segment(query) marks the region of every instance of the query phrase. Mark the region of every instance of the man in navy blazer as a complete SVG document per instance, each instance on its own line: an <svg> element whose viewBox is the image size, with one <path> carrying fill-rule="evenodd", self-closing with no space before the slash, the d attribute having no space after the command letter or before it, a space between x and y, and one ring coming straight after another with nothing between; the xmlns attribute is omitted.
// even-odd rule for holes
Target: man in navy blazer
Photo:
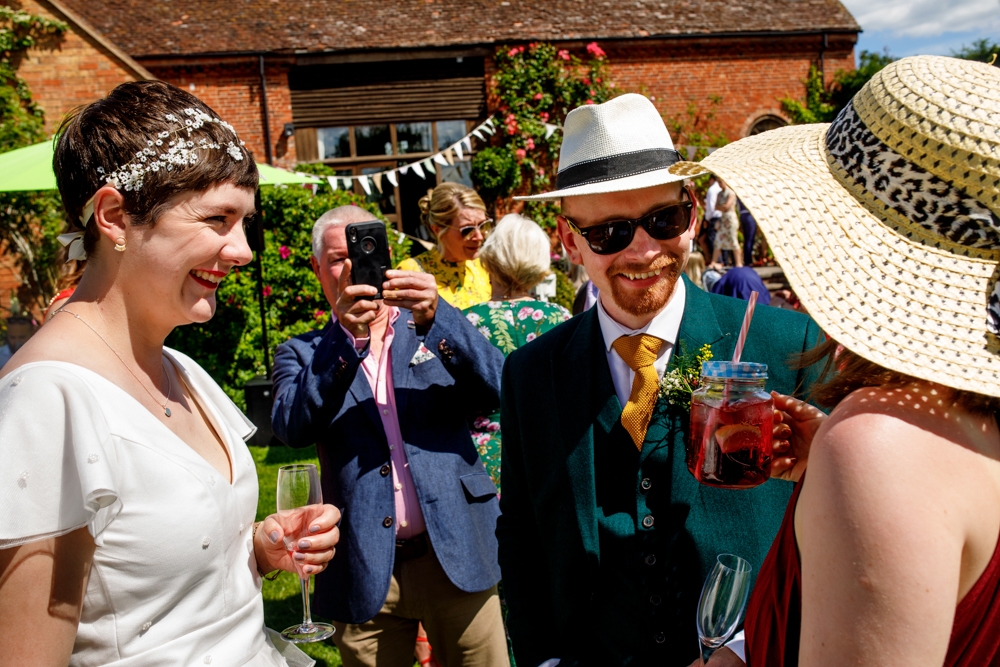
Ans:
<svg viewBox="0 0 1000 667"><path fill-rule="evenodd" d="M434 277L418 272L387 271L382 300L355 298L376 295L375 287L351 284L345 224L375 219L358 207L341 207L323 215L313 228L313 267L335 315L323 330L298 336L279 346L275 356L273 432L291 447L318 445L324 500L343 509L338 553L326 571L316 577L314 610L333 619L344 665L412 665L418 623L422 621L439 660L446 665L507 665L508 657L496 585L500 578L494 530L499 513L496 489L479 458L469 432L468 419L497 407L503 356L457 310L438 298Z"/></svg>

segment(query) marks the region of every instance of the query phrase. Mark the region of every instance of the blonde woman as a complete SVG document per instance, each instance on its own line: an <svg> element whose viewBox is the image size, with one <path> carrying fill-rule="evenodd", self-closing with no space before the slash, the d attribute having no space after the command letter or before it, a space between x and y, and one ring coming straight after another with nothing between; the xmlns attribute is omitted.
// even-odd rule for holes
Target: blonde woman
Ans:
<svg viewBox="0 0 1000 667"><path fill-rule="evenodd" d="M476 257L492 227L493 221L487 214L485 204L473 189L457 183L442 183L419 200L422 224L437 238L438 247L416 257L404 260L399 266L399 270L421 271L435 275L440 296L451 305L461 309L486 301L491 295L489 277Z"/></svg>

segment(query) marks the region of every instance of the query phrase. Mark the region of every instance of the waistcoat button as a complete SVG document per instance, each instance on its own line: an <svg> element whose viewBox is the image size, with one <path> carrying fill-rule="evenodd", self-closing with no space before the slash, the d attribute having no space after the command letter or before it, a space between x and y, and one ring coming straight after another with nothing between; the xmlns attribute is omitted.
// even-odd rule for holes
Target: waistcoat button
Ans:
<svg viewBox="0 0 1000 667"><path fill-rule="evenodd" d="M656 559L655 555L651 554L650 554L645 557L644 562L648 565L652 566L656 563Z"/></svg>
<svg viewBox="0 0 1000 667"><path fill-rule="evenodd" d="M393 518L389 516L388 516L383 519L382 525L387 528L391 527L393 523Z"/></svg>
<svg viewBox="0 0 1000 667"><path fill-rule="evenodd" d="M654 524L654 519L652 515L646 515L642 520L643 527L647 528L651 528Z"/></svg>
<svg viewBox="0 0 1000 667"><path fill-rule="evenodd" d="M386 464L380 468L380 473L383 477L388 476L391 471L390 465Z"/></svg>
<svg viewBox="0 0 1000 667"><path fill-rule="evenodd" d="M655 594L650 597L650 603L655 606L657 606L661 604L662 600L662 598L658 595Z"/></svg>
<svg viewBox="0 0 1000 667"><path fill-rule="evenodd" d="M648 478L643 478L640 485L643 490L649 490L651 487L651 480Z"/></svg>
<svg viewBox="0 0 1000 667"><path fill-rule="evenodd" d="M661 644L665 642L665 637L664 633L660 632L658 632L654 635L654 639L656 643Z"/></svg>

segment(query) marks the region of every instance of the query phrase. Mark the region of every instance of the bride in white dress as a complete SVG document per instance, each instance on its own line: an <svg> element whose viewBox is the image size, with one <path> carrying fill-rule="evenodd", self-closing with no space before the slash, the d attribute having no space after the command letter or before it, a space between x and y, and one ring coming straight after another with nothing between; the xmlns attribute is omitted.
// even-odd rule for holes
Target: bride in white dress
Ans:
<svg viewBox="0 0 1000 667"><path fill-rule="evenodd" d="M244 441L255 429L209 376L189 357L162 346L174 326L207 321L215 313L217 285L228 272L251 261L243 225L253 216L257 171L252 157L229 126L189 93L160 82L125 83L63 124L56 151L55 168L63 202L79 233L67 240L71 257L89 257L82 281L69 302L5 365L0 382L0 662L13 665L136 666L213 665L298 666L312 661L264 629L261 576L277 569L295 571L275 515L255 525L258 490L254 463ZM314 574L327 566L338 538L339 511L328 504L300 547L299 565Z"/></svg>

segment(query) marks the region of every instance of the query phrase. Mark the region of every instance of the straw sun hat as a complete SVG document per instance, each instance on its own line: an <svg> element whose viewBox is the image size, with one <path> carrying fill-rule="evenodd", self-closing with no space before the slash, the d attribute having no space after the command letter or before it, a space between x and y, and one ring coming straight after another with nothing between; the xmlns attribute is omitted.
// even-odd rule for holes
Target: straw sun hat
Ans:
<svg viewBox="0 0 1000 667"><path fill-rule="evenodd" d="M648 98L635 93L622 95L602 104L581 106L571 111L565 119L555 190L535 195L515 197L519 200L557 200L563 197L633 190L679 181L685 177L671 174L668 168L681 160L659 112Z"/></svg>
<svg viewBox="0 0 1000 667"><path fill-rule="evenodd" d="M698 163L680 162L670 170L679 175L691 176L712 171L724 179L753 213L792 286L814 319L831 336L856 354L889 369L958 389L1000 397L1000 351L996 335L1000 327L1000 68L946 57L919 56L896 61L874 76L832 123L786 127L734 142Z"/></svg>

